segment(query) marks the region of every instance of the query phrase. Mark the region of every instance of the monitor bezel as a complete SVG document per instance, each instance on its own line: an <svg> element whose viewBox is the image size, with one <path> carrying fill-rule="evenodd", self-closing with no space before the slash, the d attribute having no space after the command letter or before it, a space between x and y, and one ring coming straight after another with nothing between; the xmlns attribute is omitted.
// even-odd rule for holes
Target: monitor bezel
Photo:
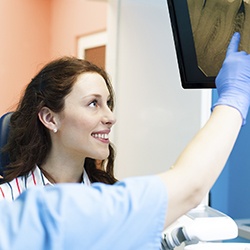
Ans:
<svg viewBox="0 0 250 250"><path fill-rule="evenodd" d="M190 89L196 88L200 89L207 88L215 88L215 76L207 76L199 69L197 61L195 48L188 8L187 0L167 0L171 24L174 40L176 52L182 86L185 89Z"/></svg>

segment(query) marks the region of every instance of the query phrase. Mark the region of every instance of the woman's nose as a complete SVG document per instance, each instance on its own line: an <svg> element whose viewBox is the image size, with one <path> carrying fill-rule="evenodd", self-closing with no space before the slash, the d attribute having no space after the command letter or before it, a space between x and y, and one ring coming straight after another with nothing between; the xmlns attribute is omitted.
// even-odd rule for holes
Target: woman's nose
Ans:
<svg viewBox="0 0 250 250"><path fill-rule="evenodd" d="M106 124L114 125L116 121L116 119L113 111L110 110L110 108L106 108L105 113L103 117L103 123Z"/></svg>

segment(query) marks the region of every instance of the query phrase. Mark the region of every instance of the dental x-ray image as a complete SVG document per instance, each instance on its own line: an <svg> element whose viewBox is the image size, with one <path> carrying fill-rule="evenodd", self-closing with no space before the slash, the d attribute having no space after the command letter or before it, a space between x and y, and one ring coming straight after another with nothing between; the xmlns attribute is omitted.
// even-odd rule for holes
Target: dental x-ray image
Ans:
<svg viewBox="0 0 250 250"><path fill-rule="evenodd" d="M241 41L239 49L250 53L250 0L167 0L169 9L170 17L175 43L182 83L183 88L215 88L214 82L225 57L227 47L234 31L241 33Z"/></svg>

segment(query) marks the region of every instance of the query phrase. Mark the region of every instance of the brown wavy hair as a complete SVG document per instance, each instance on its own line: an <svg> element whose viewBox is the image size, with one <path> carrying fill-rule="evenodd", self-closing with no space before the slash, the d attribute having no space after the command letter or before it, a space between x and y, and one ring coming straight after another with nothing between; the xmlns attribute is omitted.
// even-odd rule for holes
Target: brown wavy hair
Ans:
<svg viewBox="0 0 250 250"><path fill-rule="evenodd" d="M107 73L101 68L87 61L73 57L62 57L51 62L44 66L41 70L31 81L27 86L15 112L13 112L10 122L10 133L8 141L3 151L9 154L10 164L5 168L4 175L4 181L8 182L19 176L24 176L34 169L35 165L41 166L45 161L51 148L51 138L47 128L41 122L38 117L38 113L42 107L46 106L54 112L61 112L64 108L65 102L65 98L71 91L79 75L83 73L92 72L100 74L104 79L110 94L110 109L113 110L114 106L114 92ZM114 162L115 152L111 143L109 146L109 155L107 159L101 162L97 168L96 159L85 158L84 167L88 175L91 182L101 182L109 184L113 184L117 181L114 175Z"/></svg>

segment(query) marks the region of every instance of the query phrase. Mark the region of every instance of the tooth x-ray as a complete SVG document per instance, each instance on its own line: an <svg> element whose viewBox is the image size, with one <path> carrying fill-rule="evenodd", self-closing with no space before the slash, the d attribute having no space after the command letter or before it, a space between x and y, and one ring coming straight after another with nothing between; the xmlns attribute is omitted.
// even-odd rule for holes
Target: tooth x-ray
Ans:
<svg viewBox="0 0 250 250"><path fill-rule="evenodd" d="M225 55L228 44L233 33L237 31L241 33L241 43L239 49L250 53L250 0L167 0L170 16L171 24L173 32L179 67L183 88L215 88L215 78L221 68Z"/></svg>

